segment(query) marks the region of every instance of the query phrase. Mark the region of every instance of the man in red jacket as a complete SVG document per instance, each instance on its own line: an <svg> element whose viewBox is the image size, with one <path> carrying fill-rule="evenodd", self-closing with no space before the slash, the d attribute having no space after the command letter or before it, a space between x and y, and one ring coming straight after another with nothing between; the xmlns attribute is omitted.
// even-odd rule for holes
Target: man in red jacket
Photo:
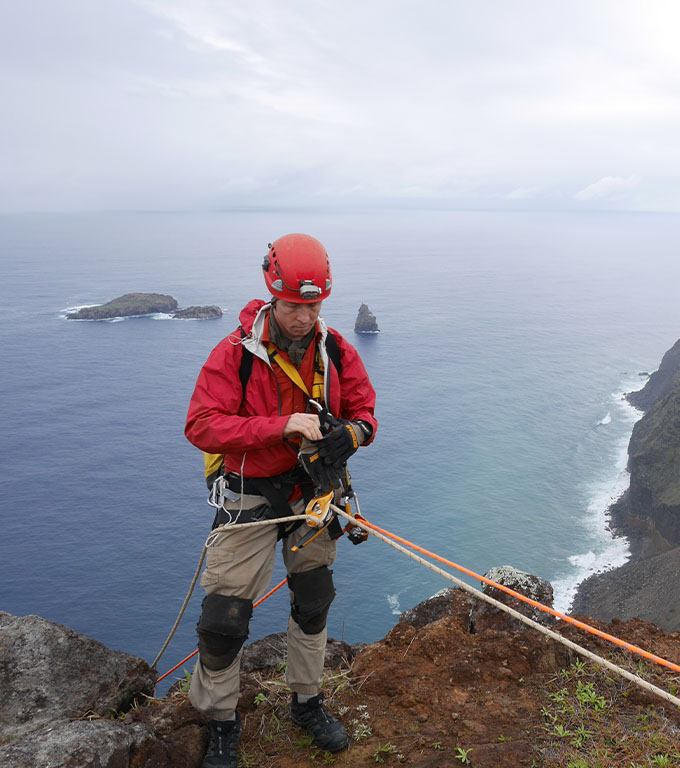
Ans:
<svg viewBox="0 0 680 768"><path fill-rule="evenodd" d="M271 244L263 265L265 281L272 298L269 303L253 300L240 313L240 328L217 345L201 370L189 407L185 434L192 443L206 453L223 456L223 465L216 474L218 506L216 525L223 526L208 548L201 583L206 593L198 626L199 660L193 673L189 696L193 706L210 717L211 740L202 768L238 768L237 745L242 730L237 710L240 660L254 601L265 593L272 575L277 539L283 537L283 553L291 599L286 679L293 693L290 710L291 720L309 731L316 745L333 753L345 748L350 740L342 724L325 710L320 687L326 641L326 617L335 594L330 567L335 559L336 543L328 529L304 547L296 548L310 527L284 524L240 528L239 523L303 514L309 499L332 488L338 493L344 485L346 460L362 445L372 441L377 425L374 415L375 393L357 351L337 332L328 328L320 317L321 303L330 293L333 279L324 245L309 235L289 234ZM310 404L310 399L324 407L321 412Z"/></svg>

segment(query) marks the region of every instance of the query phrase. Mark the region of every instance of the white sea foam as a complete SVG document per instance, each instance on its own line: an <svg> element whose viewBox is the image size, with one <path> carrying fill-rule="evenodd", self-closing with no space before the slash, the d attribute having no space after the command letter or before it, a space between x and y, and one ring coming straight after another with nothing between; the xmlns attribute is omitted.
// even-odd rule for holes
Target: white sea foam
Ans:
<svg viewBox="0 0 680 768"><path fill-rule="evenodd" d="M401 614L399 599L399 594L394 594L392 595L386 595L387 602L392 610L392 614L397 615Z"/></svg>
<svg viewBox="0 0 680 768"><path fill-rule="evenodd" d="M612 420L611 413L609 410L606 415L599 421L597 422L596 426L601 426L605 425L610 424Z"/></svg>
<svg viewBox="0 0 680 768"><path fill-rule="evenodd" d="M70 315L82 309L94 306L102 306L95 304L88 304L84 305L79 305L67 307L59 310L59 315L61 319L66 319Z"/></svg>
<svg viewBox="0 0 680 768"><path fill-rule="evenodd" d="M78 320L84 322L122 322L129 319L148 317L154 320L169 320L174 319L173 314L158 312L160 313L150 313L137 315L133 315L121 317L103 318L92 320L84 318ZM60 317L64 319L81 309L102 306L101 304L87 304L68 307L60 310Z"/></svg>
<svg viewBox="0 0 680 768"><path fill-rule="evenodd" d="M572 568L568 574L553 581L555 596L554 604L557 610L567 613L573 601L579 584L591 575L616 568L624 564L630 556L628 539L614 535L609 526L608 510L613 503L619 499L629 486L630 476L627 470L628 445L634 423L640 418L641 412L628 403L624 396L625 392L639 387L639 380L624 383L624 390L612 394L616 423L624 429L624 433L617 441L614 464L607 476L589 485L588 492L588 502L583 521L584 526L595 541L595 547L585 553L573 555L568 558ZM608 423L612 421L611 410L600 423Z"/></svg>

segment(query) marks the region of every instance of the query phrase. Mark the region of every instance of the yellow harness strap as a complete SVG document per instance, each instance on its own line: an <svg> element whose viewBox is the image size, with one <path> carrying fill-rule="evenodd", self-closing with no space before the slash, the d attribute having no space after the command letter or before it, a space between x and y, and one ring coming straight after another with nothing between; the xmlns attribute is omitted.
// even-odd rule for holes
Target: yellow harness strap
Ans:
<svg viewBox="0 0 680 768"><path fill-rule="evenodd" d="M284 359L279 355L276 347L271 342L268 347L268 352L270 359L277 363L284 372L292 381L299 388L309 397L311 396L296 367L290 362Z"/></svg>
<svg viewBox="0 0 680 768"><path fill-rule="evenodd" d="M318 349L316 350L313 382L312 387L312 394L310 394L296 367L290 362L279 355L276 347L270 343L268 347L268 352L270 359L277 363L279 366L295 385L305 393L307 397L311 397L318 402L323 402L324 398L324 375L323 366Z"/></svg>

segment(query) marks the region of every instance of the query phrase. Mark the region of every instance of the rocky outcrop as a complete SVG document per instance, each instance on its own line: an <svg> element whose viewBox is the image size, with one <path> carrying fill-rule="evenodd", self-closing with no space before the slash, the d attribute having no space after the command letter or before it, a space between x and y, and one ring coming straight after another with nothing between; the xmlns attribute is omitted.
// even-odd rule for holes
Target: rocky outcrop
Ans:
<svg viewBox="0 0 680 768"><path fill-rule="evenodd" d="M82 308L67 315L67 319L80 320L100 320L160 313L173 313L178 307L178 303L172 296L153 293L129 293L112 300L102 305Z"/></svg>
<svg viewBox="0 0 680 768"><path fill-rule="evenodd" d="M354 331L357 333L363 333L370 334L379 332L379 329L375 315L370 310L366 304L362 303L359 310L355 323Z"/></svg>
<svg viewBox="0 0 680 768"><path fill-rule="evenodd" d="M399 617L399 621L420 629L430 623L451 614L452 608L452 600L456 590L455 586L440 591L431 597L423 601L412 608L401 613Z"/></svg>
<svg viewBox="0 0 680 768"><path fill-rule="evenodd" d="M221 308L216 305L209 305L205 306L191 306L185 309L174 311L173 316L174 318L183 319L213 319L222 317L223 313Z"/></svg>
<svg viewBox="0 0 680 768"><path fill-rule="evenodd" d="M57 720L96 715L103 717L128 708L137 695L154 693L155 673L142 659L120 652L110 650L100 643L63 626L49 622L37 616L18 617L0 612L0 658L2 662L2 696L0 700L0 739L17 738Z"/></svg>
<svg viewBox="0 0 680 768"><path fill-rule="evenodd" d="M490 580L507 587L533 600L552 608L554 597L552 585L548 581L510 566L501 566L490 569L484 576ZM553 616L484 582L482 589L484 593L538 623L550 627L557 621ZM470 613L470 631L475 632L497 626L502 610L484 601L472 598L472 607ZM509 617L510 624L518 630L524 630L528 626L515 617ZM501 618L504 625L509 619Z"/></svg>

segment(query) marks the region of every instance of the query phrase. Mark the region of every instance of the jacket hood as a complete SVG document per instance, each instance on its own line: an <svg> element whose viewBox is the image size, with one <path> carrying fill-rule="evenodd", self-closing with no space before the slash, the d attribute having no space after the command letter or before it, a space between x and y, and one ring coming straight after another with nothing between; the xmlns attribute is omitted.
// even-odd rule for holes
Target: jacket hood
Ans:
<svg viewBox="0 0 680 768"><path fill-rule="evenodd" d="M260 299L252 299L241 311L239 317L239 322L246 334L251 332L255 319L262 308L267 302Z"/></svg>

